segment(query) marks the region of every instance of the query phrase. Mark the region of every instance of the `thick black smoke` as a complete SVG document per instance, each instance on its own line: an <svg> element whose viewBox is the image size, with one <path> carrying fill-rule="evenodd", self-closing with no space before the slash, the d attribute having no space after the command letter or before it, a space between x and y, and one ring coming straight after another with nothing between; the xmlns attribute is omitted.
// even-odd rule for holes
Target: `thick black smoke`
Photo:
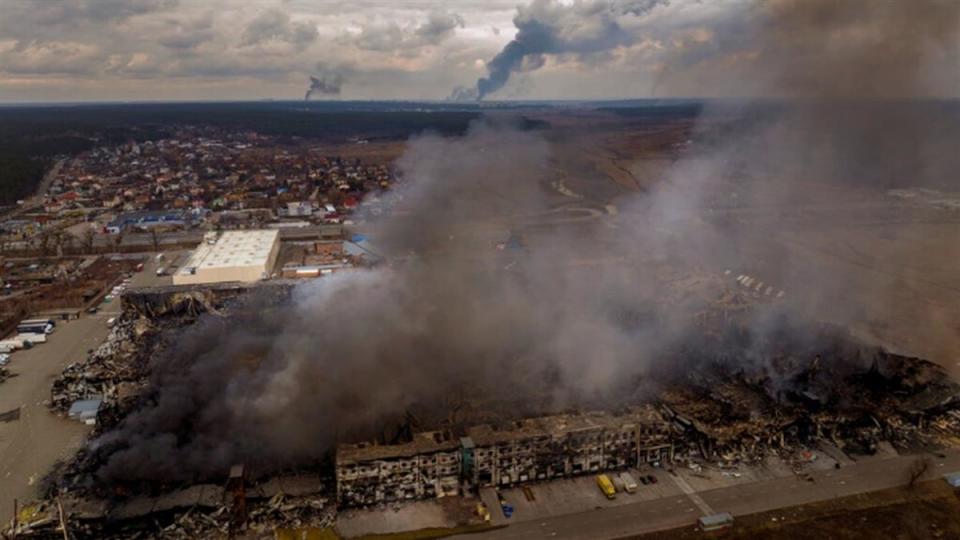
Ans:
<svg viewBox="0 0 960 540"><path fill-rule="evenodd" d="M310 76L310 85L305 94L304 100L308 100L317 95L330 96L335 96L340 95L345 78L343 74L337 71L333 71L327 70L316 76Z"/></svg>
<svg viewBox="0 0 960 540"><path fill-rule="evenodd" d="M914 102L931 91L929 75L946 66L941 46L957 32L956 3L910 2L916 9L896 8L897 2L856 2L856 15L832 0L769 1L736 51L773 96L798 88L798 99L746 108L748 122L728 126L725 107L710 111L702 118L694 154L679 160L651 192L617 201L619 216L594 227L543 229L529 249L497 251L491 245L504 241L515 226L555 217L549 193L551 147L540 135L479 123L463 138L423 137L413 140L400 162L402 209L381 223L373 237L402 263L320 279L295 288L291 305L247 310L251 314L225 319L210 315L185 330L171 351L153 360L154 402L133 413L101 443L116 450L100 473L103 480L176 479L217 474L236 461L267 469L314 461L338 440L376 436L389 419L408 408L445 409L432 406L459 395L465 403L520 403L540 411L606 400L621 404L635 397L636 381L653 372L686 372L687 364L673 352L698 334L689 314L711 301L692 294L671 297L663 267L697 268L713 274L742 267L787 293L787 303L821 316L851 321L854 298L849 292L862 277L841 264L817 269L782 245L798 241L790 227L828 226L839 214L831 208L860 202L833 199L839 188L863 185L862 198L913 171L912 180L934 181L951 170L958 138L949 121L928 123L930 108ZM762 336L778 328L777 318L764 313L752 320L752 331ZM855 101L860 95L875 99L884 83L907 103ZM768 357L746 351L729 357L739 365L762 365ZM889 42L905 55L895 60L873 49ZM700 62L724 58L725 45L700 55ZM536 2L533 7L576 13L556 2ZM577 10L596 5L609 15L614 3L574 3ZM913 31L930 24L937 32ZM598 264L614 255L616 264ZM840 76L858 72L863 79ZM892 289L876 285L880 295Z"/></svg>
<svg viewBox="0 0 960 540"><path fill-rule="evenodd" d="M487 64L488 76L477 81L475 89L456 88L450 98L456 100L481 99L501 89L515 72L536 70L544 64L548 55L575 55L582 59L594 54L602 53L634 43L635 36L621 25L620 20L625 16L642 16L660 4L667 4L668 0L577 0L571 4L564 4L556 0L534 0L530 5L518 7L518 12L514 20L517 31L515 38Z"/></svg>
<svg viewBox="0 0 960 540"><path fill-rule="evenodd" d="M574 237L557 231L538 239L536 249L498 250L494 244L506 241L514 224L553 218L545 186L550 148L539 134L479 123L463 138L447 139L431 136L415 139L399 163L404 213L381 222L373 235L380 250L404 260L392 266L333 275L296 287L290 306L242 310L254 314L225 319L211 315L185 330L169 353L154 358L152 387L156 389L155 402L132 413L117 430L101 440L105 448L120 447L100 473L105 480L172 479L217 473L236 461L262 470L318 459L336 440L376 437L389 419L418 404L426 411L445 410L437 404L458 393L496 409L521 403L538 411L607 398L612 387L630 395L629 377L641 375L672 332L670 324L624 323L626 313L655 299L654 279L632 271L646 255L641 237L606 237L605 246L632 260L628 265L570 265L571 252L587 259L605 256L597 251L598 233L585 230Z"/></svg>

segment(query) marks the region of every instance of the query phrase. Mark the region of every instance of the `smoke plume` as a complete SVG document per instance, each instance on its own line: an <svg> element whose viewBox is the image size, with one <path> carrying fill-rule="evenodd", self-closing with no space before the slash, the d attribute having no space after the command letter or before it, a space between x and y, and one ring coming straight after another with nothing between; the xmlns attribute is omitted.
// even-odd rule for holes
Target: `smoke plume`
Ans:
<svg viewBox="0 0 960 540"><path fill-rule="evenodd" d="M624 314L654 298L655 286L626 268L569 266L565 261L572 249L590 258L595 235L584 231L580 238L548 233L531 253L495 250L495 243L507 241L514 224L553 218L544 184L550 148L540 135L500 125L477 124L460 140L426 136L413 140L399 164L404 216L385 219L373 235L381 252L416 255L392 266L335 275L298 286L288 307L241 309L238 317L224 319L210 314L185 330L169 353L154 359L152 388L159 389L151 404L132 413L118 430L101 440L104 447L120 446L101 473L104 479L181 478L220 471L232 461L266 468L318 459L336 440L376 436L387 420L408 409L443 410L435 405L458 391L492 408L552 410L575 403L603 399L612 387L631 393L627 378L641 374L666 337L652 340L653 326L626 324ZM623 238L620 254L639 257L643 246Z"/></svg>
<svg viewBox="0 0 960 540"><path fill-rule="evenodd" d="M310 76L310 85L305 94L304 100L309 100L314 96L318 95L327 96L339 96L344 82L344 75L339 71L323 69L317 76Z"/></svg>
<svg viewBox="0 0 960 540"><path fill-rule="evenodd" d="M571 4L565 4L555 0L534 0L530 5L518 7L518 12L514 20L517 31L515 38L487 64L488 76L477 81L475 89L456 88L450 98L455 100L482 99L504 87L514 72L537 70L544 65L547 56L574 55L582 59L633 43L636 37L621 25L621 19L626 16L642 16L660 4L667 4L668 0L577 0Z"/></svg>
<svg viewBox="0 0 960 540"><path fill-rule="evenodd" d="M896 203L887 190L903 188L908 195L932 189L956 193L960 156L954 149L960 140L960 110L956 101L960 68L960 3L952 1L773 0L747 3L706 24L703 39L684 42L664 58L665 75L660 84L667 95L690 95L708 89L741 99L710 104L700 119L696 154L678 164L666 181L678 198L726 221L720 244L750 269L800 297L792 299L812 315L856 328L864 336L901 335L893 344L904 352L952 362L959 352L960 332L950 321L956 318L955 291L946 281L928 279L917 256L936 258L905 238L944 239L934 250L947 250L945 257L957 256L960 242L956 229L942 229L954 219L947 212Z"/></svg>
<svg viewBox="0 0 960 540"><path fill-rule="evenodd" d="M858 318L850 291L860 288L900 310L886 267L863 279L863 255L853 251L854 264L813 265L815 250L790 251L808 240L796 231L810 229L829 237L832 223L874 209L861 203L884 199L886 186L941 182L956 169L957 109L918 100L936 94L954 51L947 44L957 36L958 3L807 0L761 2L747 32L679 53L664 86L689 73L723 65L743 76L717 82L742 85L742 94L799 98L750 102L733 112L728 105L709 107L699 121L692 150L647 192L617 199L618 216L577 225L553 203L551 145L539 134L481 122L461 138L417 137L399 162L401 210L382 220L372 236L395 264L327 277L296 286L290 305L254 305L227 319L209 314L183 331L169 351L152 359L152 399L99 442L112 453L99 474L103 480L186 479L219 473L235 461L266 469L313 462L339 440L374 437L403 410L454 411L482 420L505 408L515 415L599 403L615 406L643 396L649 374L689 373L698 331L690 321L713 300L664 288L676 267L720 275L731 268L750 272L787 293L784 310L758 312L749 328L759 345L784 326L778 321L797 312L847 323ZM490 65L490 76L477 84L478 98L500 89L514 71L537 64L544 55L601 51L628 41L616 17L645 12L661 2L577 2L569 6L543 0L521 9L516 21L520 34ZM770 352L758 347L717 353L739 367L764 369ZM516 229L536 237L530 248L495 250ZM934 306L916 316L935 323L950 310Z"/></svg>

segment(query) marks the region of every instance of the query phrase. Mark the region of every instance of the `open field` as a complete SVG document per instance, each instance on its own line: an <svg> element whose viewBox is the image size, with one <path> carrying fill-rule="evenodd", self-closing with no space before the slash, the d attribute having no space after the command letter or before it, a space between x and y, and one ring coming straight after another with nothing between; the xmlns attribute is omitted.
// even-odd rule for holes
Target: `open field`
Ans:
<svg viewBox="0 0 960 540"><path fill-rule="evenodd" d="M710 534L710 538L729 540L752 540L781 539L790 540L888 538L905 539L960 538L960 495L941 480L931 480L912 487L901 487L739 517L732 528ZM643 535L623 537L623 540L679 540L704 538L705 534L690 526L682 528Z"/></svg>

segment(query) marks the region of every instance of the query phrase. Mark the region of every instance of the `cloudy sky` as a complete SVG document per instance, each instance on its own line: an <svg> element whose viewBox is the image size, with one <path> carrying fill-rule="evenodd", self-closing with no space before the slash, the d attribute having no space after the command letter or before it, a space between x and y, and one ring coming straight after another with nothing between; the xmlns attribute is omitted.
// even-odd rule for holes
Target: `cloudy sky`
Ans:
<svg viewBox="0 0 960 540"><path fill-rule="evenodd" d="M760 47L750 38L757 33L758 3L789 3L793 0L149 0L0 0L0 102L51 101L233 99L302 99L313 75L319 84L313 98L360 99L445 99L458 87L472 98L479 78L493 81L485 86L496 99L557 99L732 95L751 92L741 77L728 76L758 58ZM519 34L523 46L508 46Z"/></svg>

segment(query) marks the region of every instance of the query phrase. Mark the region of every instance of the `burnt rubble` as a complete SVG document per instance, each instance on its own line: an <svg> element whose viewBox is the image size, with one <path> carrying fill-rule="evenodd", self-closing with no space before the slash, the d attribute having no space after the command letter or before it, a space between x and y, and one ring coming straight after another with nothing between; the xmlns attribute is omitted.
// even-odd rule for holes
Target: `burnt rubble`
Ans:
<svg viewBox="0 0 960 540"><path fill-rule="evenodd" d="M134 398L142 390L146 368L146 360L157 332L157 326L148 319L125 319L118 320L103 343L89 354L85 360L70 364L53 383L49 405L54 411L66 412L75 401L101 397L105 404L118 405L125 400ZM101 409L101 420L108 413Z"/></svg>
<svg viewBox="0 0 960 540"><path fill-rule="evenodd" d="M169 540L228 537L242 529L245 538L274 538L276 528L299 530L331 528L336 511L323 494L323 486L316 475L277 476L265 482L248 486L232 477L225 485L201 484L185 487L156 497L142 496L129 497L119 503L68 493L26 506L19 511L19 522L5 533L18 538L61 538L65 527L70 538L81 539L115 538L122 539L151 538Z"/></svg>
<svg viewBox="0 0 960 540"><path fill-rule="evenodd" d="M663 390L660 396L663 407L683 430L687 451L678 453L679 459L756 463L771 454L786 456L827 441L849 455L867 455L875 453L880 442L886 441L905 453L952 445L960 431L960 389L940 367L920 359L904 357L876 350L865 368L850 371L841 360L818 355L803 359L784 359L783 370L777 376L727 369L722 365L702 366L699 372Z"/></svg>
<svg viewBox="0 0 960 540"><path fill-rule="evenodd" d="M820 325L795 326L779 320L759 336L751 334L750 310L737 303L737 309L717 314L726 304L696 318L705 325L675 350L664 353L663 369L630 386L651 385L655 392L610 397L614 409L633 405L654 408L665 421L663 432L671 461L697 468L702 464L753 465L773 455L795 464L798 475L811 450L825 443L851 456L875 453L882 442L908 453L956 445L960 427L960 387L937 365L859 343L841 329ZM331 526L337 511L337 483L328 455L296 469L210 471L208 477L184 482L144 482L107 486L95 474L112 452L111 448L94 442L45 479L46 499L25 508L15 530L18 538L61 537L62 521L73 538L201 538L228 535L242 529L251 538L272 538L274 528L325 528ZM218 317L242 316L245 305L230 288L171 288L124 296L124 313L106 341L82 362L69 366L55 382L50 407L62 413L75 400L101 395L104 403L98 417L97 433L107 433L151 394L149 359L161 354L173 329L194 323L203 313ZM473 419L453 423L434 420L444 414L421 414L420 419L377 444L404 444L429 429L445 429L459 437L468 434ZM286 285L268 289L273 301L284 302L289 291ZM532 417L556 413L516 407Z"/></svg>

